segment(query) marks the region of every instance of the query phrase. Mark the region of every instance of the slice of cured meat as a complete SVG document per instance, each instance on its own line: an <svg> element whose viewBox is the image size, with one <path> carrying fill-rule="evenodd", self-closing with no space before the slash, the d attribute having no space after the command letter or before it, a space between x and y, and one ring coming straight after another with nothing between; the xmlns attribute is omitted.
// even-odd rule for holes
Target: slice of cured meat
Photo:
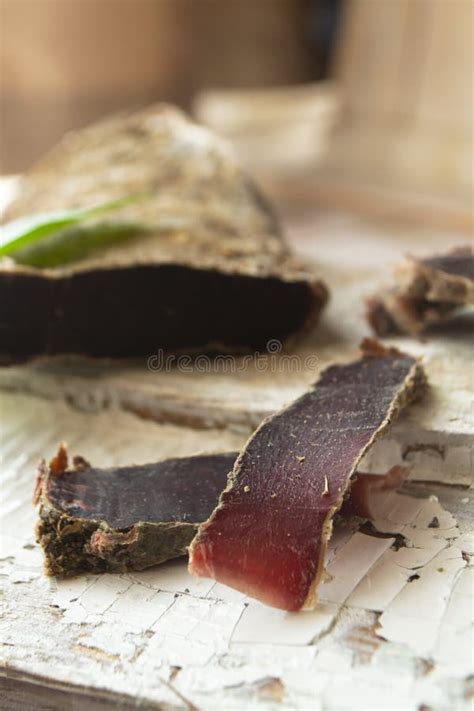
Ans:
<svg viewBox="0 0 474 711"><path fill-rule="evenodd" d="M444 321L461 307L474 305L474 253L472 247L459 247L445 254L420 260L411 257L406 259L396 271L396 285L369 298L366 305L366 317L374 332L381 336L399 332L415 335L421 332L428 325Z"/></svg>
<svg viewBox="0 0 474 711"><path fill-rule="evenodd" d="M37 526L37 535L45 553L45 573L65 577L84 572L120 572L143 569L185 554L199 524L209 517L216 505L237 457L237 452L203 455L165 460L154 464L106 469L92 468L83 458L75 457L70 467L65 447L61 446L56 457L47 465L43 461L39 467L34 500L40 504L40 519ZM372 518L379 496L400 484L400 478L395 472L385 476L362 474L356 477L341 512L346 519L353 516Z"/></svg>
<svg viewBox="0 0 474 711"><path fill-rule="evenodd" d="M414 358L394 349L385 349L375 342L367 340L362 345L362 357L356 361L326 368L312 389L286 408L264 421L250 439L235 463L228 485L210 519L201 526L190 547L189 571L201 576L214 578L270 605L287 610L297 610L314 605L316 587L322 575L327 541L331 534L333 517L340 508L358 464L370 445L388 426L399 410L423 392L425 380L423 370Z"/></svg>
<svg viewBox="0 0 474 711"><path fill-rule="evenodd" d="M405 480L409 472L409 468L400 466L394 466L385 475L377 474L371 474L358 471L351 481L350 489L338 514L344 519L347 519L355 516L361 518L372 520L376 518L380 509L380 502L386 497L387 493L392 492L399 488Z"/></svg>
<svg viewBox="0 0 474 711"><path fill-rule="evenodd" d="M270 338L284 340L315 323L327 299L327 289L314 273L290 254L272 209L237 161L229 145L172 107L159 104L129 115L115 116L66 136L55 149L22 178L19 195L8 210L8 219L78 208L86 209L125 198L125 205L90 221L83 227L109 229L138 227L137 234L99 245L85 236L86 232L68 233L66 241L71 261L56 263L55 241L47 239L0 261L0 360L7 363L56 354L80 354L92 357L148 357L159 349L205 351L263 349Z"/></svg>
<svg viewBox="0 0 474 711"><path fill-rule="evenodd" d="M45 553L45 573L53 575L66 576L84 572L122 572L128 570L140 570L184 554L197 530L197 525L208 518L226 484L228 472L232 469L237 453L209 455L172 459L153 464L110 469L96 469L77 456L69 467L66 450L62 447L49 465L42 461L38 473L34 501L40 504L40 519L37 525L37 538Z"/></svg>

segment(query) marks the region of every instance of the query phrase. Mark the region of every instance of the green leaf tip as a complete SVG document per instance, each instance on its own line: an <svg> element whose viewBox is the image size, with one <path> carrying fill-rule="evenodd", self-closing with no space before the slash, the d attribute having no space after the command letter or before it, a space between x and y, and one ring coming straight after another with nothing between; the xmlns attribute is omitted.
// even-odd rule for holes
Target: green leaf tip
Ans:
<svg viewBox="0 0 474 711"><path fill-rule="evenodd" d="M61 253L69 257L64 261L71 261L70 254L81 255L76 243L75 250L62 249L73 233L77 242L79 224L89 219L108 213L130 204L148 198L149 193L128 196L85 208L39 213L19 218L2 225L0 229L0 257L11 256L14 260L24 264L31 264L35 266L55 266L62 263ZM110 230L110 226L106 222L102 226L97 224L83 232L87 237L87 249L94 248L93 240L94 234L97 241L97 246L102 246L105 241L100 239L103 232L109 239L116 233L118 237L123 238L125 233L134 234L141 229L139 225L116 224L114 229ZM52 248L40 250L43 254L40 259L31 256L44 241L55 236L57 255Z"/></svg>

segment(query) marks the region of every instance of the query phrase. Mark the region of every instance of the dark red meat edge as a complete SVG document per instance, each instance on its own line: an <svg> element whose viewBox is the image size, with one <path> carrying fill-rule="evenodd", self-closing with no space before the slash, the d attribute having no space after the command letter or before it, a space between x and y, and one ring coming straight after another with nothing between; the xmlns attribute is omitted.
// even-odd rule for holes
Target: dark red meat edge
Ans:
<svg viewBox="0 0 474 711"><path fill-rule="evenodd" d="M401 408L422 394L425 382L424 373L416 359L395 349L387 349L367 338L362 345L362 357L356 361L326 368L315 385L292 404L264 421L252 436L236 461L227 486L209 520L201 525L190 547L189 571L194 574L215 579L272 606L291 611L314 606L316 599L315 590L322 574L327 543L332 531L332 519L341 506L361 458L376 438L384 431Z"/></svg>

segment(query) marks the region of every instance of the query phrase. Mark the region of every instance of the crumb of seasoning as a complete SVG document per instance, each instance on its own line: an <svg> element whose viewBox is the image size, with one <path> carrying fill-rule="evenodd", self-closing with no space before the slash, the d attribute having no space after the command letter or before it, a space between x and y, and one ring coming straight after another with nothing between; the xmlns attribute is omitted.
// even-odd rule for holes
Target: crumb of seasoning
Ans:
<svg viewBox="0 0 474 711"><path fill-rule="evenodd" d="M438 528L440 527L439 520L435 515L432 520L428 525L428 528Z"/></svg>
<svg viewBox="0 0 474 711"><path fill-rule="evenodd" d="M443 570L445 569L441 567L436 570L439 570L437 571L441 573L446 572Z"/></svg>
<svg viewBox="0 0 474 711"><path fill-rule="evenodd" d="M301 463L305 460L305 456L303 455L299 456L301 455L296 455L296 459Z"/></svg>
<svg viewBox="0 0 474 711"><path fill-rule="evenodd" d="M245 485L243 491L244 489L245 494L246 493L250 492L250 487L249 485Z"/></svg>
<svg viewBox="0 0 474 711"><path fill-rule="evenodd" d="M275 492L272 492L271 495L272 500L273 498L277 498L275 497L277 496Z"/></svg>
<svg viewBox="0 0 474 711"><path fill-rule="evenodd" d="M329 488L328 479L326 475L324 477L324 488L322 494L323 496L327 496L329 493Z"/></svg>

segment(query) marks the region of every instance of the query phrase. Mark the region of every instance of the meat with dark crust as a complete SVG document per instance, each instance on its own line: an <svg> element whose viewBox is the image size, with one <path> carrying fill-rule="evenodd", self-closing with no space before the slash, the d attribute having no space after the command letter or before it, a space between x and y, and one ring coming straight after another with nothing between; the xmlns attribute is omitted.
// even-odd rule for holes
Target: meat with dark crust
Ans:
<svg viewBox="0 0 474 711"><path fill-rule="evenodd" d="M416 335L423 331L428 325L443 322L457 312L462 306L474 306L474 254L471 246L457 248L445 254L424 259L407 258L398 268L395 273L396 281L395 285L368 298L366 302L366 317L374 332L381 337L397 333Z"/></svg>

